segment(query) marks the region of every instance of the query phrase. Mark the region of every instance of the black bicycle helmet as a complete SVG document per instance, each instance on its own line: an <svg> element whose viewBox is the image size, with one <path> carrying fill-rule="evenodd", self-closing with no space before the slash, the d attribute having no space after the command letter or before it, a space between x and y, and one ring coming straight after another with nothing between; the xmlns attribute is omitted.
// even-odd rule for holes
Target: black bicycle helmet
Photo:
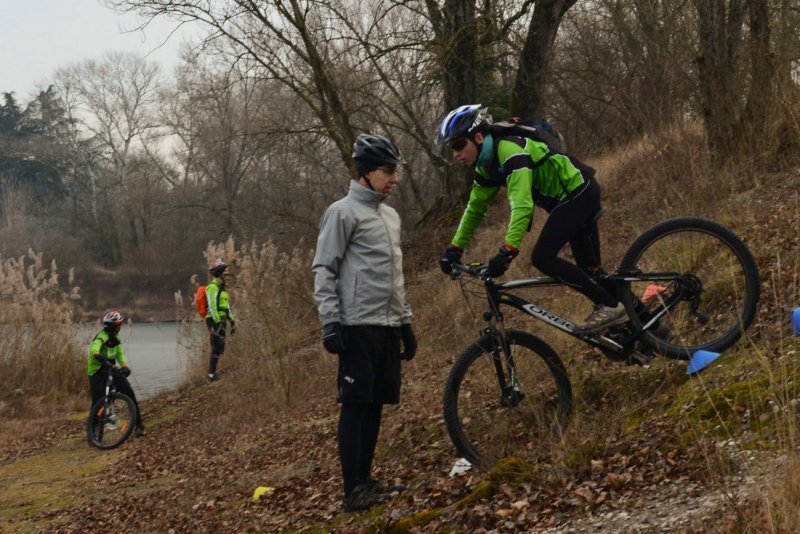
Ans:
<svg viewBox="0 0 800 534"><path fill-rule="evenodd" d="M223 272L228 268L228 264L218 258L209 268L209 273L216 277L221 276Z"/></svg>
<svg viewBox="0 0 800 534"><path fill-rule="evenodd" d="M440 125L435 145L439 146L454 139L461 137L470 137L475 133L487 129L490 125L492 120L486 109L479 104L461 106L449 112L442 121Z"/></svg>
<svg viewBox="0 0 800 534"><path fill-rule="evenodd" d="M406 162L395 144L387 138L380 135L364 133L358 136L353 146L353 152L352 157L359 163L364 163L371 164L377 167L388 164L405 164Z"/></svg>

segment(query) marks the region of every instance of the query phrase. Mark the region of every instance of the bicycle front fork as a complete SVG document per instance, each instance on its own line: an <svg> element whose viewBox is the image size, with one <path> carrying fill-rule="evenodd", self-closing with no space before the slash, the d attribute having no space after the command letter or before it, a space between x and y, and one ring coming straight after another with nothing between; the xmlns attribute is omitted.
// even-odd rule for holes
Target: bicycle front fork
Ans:
<svg viewBox="0 0 800 534"><path fill-rule="evenodd" d="M491 332L493 343L491 348L492 358L498 382L501 398L501 405L508 407L515 407L523 400L525 395L521 390L516 371L512 352L506 336L501 332L495 330Z"/></svg>

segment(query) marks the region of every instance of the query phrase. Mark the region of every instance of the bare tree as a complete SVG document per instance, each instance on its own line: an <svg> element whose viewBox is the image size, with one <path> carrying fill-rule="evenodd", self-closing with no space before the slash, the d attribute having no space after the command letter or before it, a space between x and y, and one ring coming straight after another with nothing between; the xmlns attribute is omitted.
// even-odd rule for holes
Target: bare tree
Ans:
<svg viewBox="0 0 800 534"><path fill-rule="evenodd" d="M154 107L159 79L159 67L132 54L108 53L99 61L91 60L61 69L56 74L56 85L64 96L67 108L78 123L82 135L87 137L105 164L102 176L106 178L102 186L106 188L103 194L110 202L114 202L115 194L122 191L131 177L131 162L147 141L148 134L156 127ZM137 215L132 211L132 205L119 198L114 209L108 208L107 212L121 211L127 220L129 241L133 248L139 248L140 238L136 223ZM97 195L97 174L93 173L92 179L93 196Z"/></svg>
<svg viewBox="0 0 800 534"><path fill-rule="evenodd" d="M741 45L744 18L746 13L745 0L692 0L698 15L700 56L698 60L702 113L709 147L712 153L719 158L732 152L735 133L740 116L739 109L740 96L743 92L742 80L737 76L739 63L738 58Z"/></svg>
<svg viewBox="0 0 800 534"><path fill-rule="evenodd" d="M270 133L264 122L264 115L272 100L267 86L241 72L207 56L195 58L181 73L175 93L165 100L170 103L165 110L165 122L182 145L178 160L182 163L184 180L190 180L198 184L199 198L189 199L188 205L201 209L205 221L211 214L219 222L219 235L225 237L232 234L242 235L243 230L238 205L246 180L258 180L257 169L271 148Z"/></svg>
<svg viewBox="0 0 800 534"><path fill-rule="evenodd" d="M525 41L519 59L519 63L512 97L511 110L513 114L521 117L540 118L545 117L545 96L558 29L564 15L578 0L536 0Z"/></svg>
<svg viewBox="0 0 800 534"><path fill-rule="evenodd" d="M336 49L331 43L336 39L337 30L327 25L327 2L319 1L280 0L258 2L247 0L110 0L108 4L121 11L137 11L149 20L165 15L202 23L213 32L201 46L208 46L218 38L229 41L232 61L245 61L253 72L265 78L279 80L292 90L301 102L313 110L318 122L317 129L333 142L338 149L345 167L354 169L350 155L355 135L350 119L351 111L341 87L337 86L330 70L335 61Z"/></svg>

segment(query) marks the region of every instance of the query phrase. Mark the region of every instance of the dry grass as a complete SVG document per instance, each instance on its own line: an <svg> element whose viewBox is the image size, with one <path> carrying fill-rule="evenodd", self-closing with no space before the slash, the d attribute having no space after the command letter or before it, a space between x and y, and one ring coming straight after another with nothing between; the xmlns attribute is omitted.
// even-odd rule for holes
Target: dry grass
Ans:
<svg viewBox="0 0 800 534"><path fill-rule="evenodd" d="M86 389L85 358L75 339L73 322L75 302L79 299L78 287L66 292L60 286L57 268L54 261L49 267L44 265L41 253L30 252L25 256L0 261L0 297L6 305L0 321L0 417L29 417L46 413L67 403L75 403L78 396L83 395Z"/></svg>

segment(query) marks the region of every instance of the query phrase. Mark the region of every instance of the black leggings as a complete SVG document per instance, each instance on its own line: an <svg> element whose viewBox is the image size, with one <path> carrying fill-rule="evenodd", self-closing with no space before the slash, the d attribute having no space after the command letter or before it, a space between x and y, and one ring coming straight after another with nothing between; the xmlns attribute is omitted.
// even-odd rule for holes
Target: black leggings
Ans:
<svg viewBox="0 0 800 534"><path fill-rule="evenodd" d="M600 209L601 192L597 183L592 177L584 187L572 194L551 210L538 239L532 250L531 263L544 274L555 278L583 294L597 304L602 304L613 307L618 304L616 297L591 279L588 273L601 268L599 236L597 224L591 220ZM572 252L576 261L576 265L557 256L566 243L570 244Z"/></svg>
<svg viewBox="0 0 800 534"><path fill-rule="evenodd" d="M344 484L344 492L345 496L349 495L357 485L364 483L370 476L374 453L379 433L382 414L382 404L370 403L342 403L338 428L339 452Z"/></svg>

